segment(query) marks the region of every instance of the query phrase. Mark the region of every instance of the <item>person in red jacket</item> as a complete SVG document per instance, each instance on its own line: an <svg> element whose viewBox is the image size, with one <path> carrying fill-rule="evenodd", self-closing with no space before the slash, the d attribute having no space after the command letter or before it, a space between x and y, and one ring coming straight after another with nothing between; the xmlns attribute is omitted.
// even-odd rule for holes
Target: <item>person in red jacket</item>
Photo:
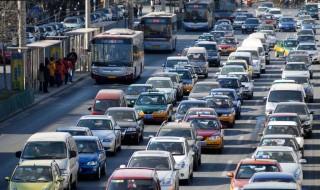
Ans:
<svg viewBox="0 0 320 190"><path fill-rule="evenodd" d="M70 84L71 82L71 74L72 76L73 65L71 61L69 61L67 57L65 57L62 62L65 67L66 72L65 73L65 84Z"/></svg>
<svg viewBox="0 0 320 190"><path fill-rule="evenodd" d="M63 81L64 81L64 78L66 71L64 64L62 63L62 59L58 59L60 60L56 61L56 82L58 87L60 87L61 86Z"/></svg>

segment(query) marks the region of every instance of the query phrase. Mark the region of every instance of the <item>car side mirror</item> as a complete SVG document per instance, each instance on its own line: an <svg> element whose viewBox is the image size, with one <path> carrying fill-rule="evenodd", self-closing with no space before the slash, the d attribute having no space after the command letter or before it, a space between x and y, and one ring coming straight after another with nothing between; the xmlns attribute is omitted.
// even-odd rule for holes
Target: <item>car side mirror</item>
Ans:
<svg viewBox="0 0 320 190"><path fill-rule="evenodd" d="M10 177L5 177L5 181L10 182L11 181Z"/></svg>
<svg viewBox="0 0 320 190"><path fill-rule="evenodd" d="M17 151L15 154L16 157L19 158L21 157L22 151Z"/></svg>
<svg viewBox="0 0 320 190"><path fill-rule="evenodd" d="M201 136L197 136L196 139L198 141L200 141L204 138Z"/></svg>
<svg viewBox="0 0 320 190"><path fill-rule="evenodd" d="M195 155L195 152L192 150L190 150L189 153L192 157L193 156Z"/></svg>
<svg viewBox="0 0 320 190"><path fill-rule="evenodd" d="M267 97L264 97L263 100L263 102L266 102L267 101Z"/></svg>
<svg viewBox="0 0 320 190"><path fill-rule="evenodd" d="M69 152L70 158L78 157L77 156L77 151L70 150Z"/></svg>
<svg viewBox="0 0 320 190"><path fill-rule="evenodd" d="M118 125L117 127L116 125L115 130L121 130L121 129Z"/></svg>
<svg viewBox="0 0 320 190"><path fill-rule="evenodd" d="M126 168L126 165L120 165L119 169L120 168Z"/></svg>
<svg viewBox="0 0 320 190"><path fill-rule="evenodd" d="M57 179L58 182L63 182L64 180L65 179L60 177L58 178Z"/></svg>
<svg viewBox="0 0 320 190"><path fill-rule="evenodd" d="M92 107L88 107L88 111L92 111Z"/></svg>
<svg viewBox="0 0 320 190"><path fill-rule="evenodd" d="M231 172L228 172L227 175L227 177L229 177L233 178L234 176L235 175Z"/></svg>
<svg viewBox="0 0 320 190"><path fill-rule="evenodd" d="M306 164L307 162L307 160L305 159L300 159L299 162L301 164Z"/></svg>
<svg viewBox="0 0 320 190"><path fill-rule="evenodd" d="M149 139L150 139L154 137L153 135L149 135Z"/></svg>

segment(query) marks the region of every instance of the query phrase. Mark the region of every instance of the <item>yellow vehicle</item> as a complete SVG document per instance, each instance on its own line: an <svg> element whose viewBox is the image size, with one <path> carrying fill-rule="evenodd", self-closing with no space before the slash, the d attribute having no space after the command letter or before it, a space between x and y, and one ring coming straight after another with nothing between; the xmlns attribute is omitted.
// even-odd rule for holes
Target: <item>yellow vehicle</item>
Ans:
<svg viewBox="0 0 320 190"><path fill-rule="evenodd" d="M291 50L295 49L298 45L299 44L298 40L294 39L284 39L286 40L277 41L277 44L274 46L275 56L278 57L280 56L287 57L290 51Z"/></svg>
<svg viewBox="0 0 320 190"><path fill-rule="evenodd" d="M245 70L248 74L251 79L253 75L253 68L250 68L247 63L247 61L243 60L229 60L224 64L227 65L236 65L243 66Z"/></svg>
<svg viewBox="0 0 320 190"><path fill-rule="evenodd" d="M11 178L6 176L5 180L9 183L8 190L14 190L12 189L21 190L19 189L28 190L35 190L39 189L44 190L63 190L63 180L65 179L59 176L60 170L56 162L51 160L26 160L19 163L15 169L13 173Z"/></svg>

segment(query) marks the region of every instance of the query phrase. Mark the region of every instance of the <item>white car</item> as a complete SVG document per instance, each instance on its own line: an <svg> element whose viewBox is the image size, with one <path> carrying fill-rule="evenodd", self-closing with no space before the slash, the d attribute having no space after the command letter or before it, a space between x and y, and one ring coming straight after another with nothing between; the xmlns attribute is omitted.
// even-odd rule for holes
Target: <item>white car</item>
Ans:
<svg viewBox="0 0 320 190"><path fill-rule="evenodd" d="M244 86L243 89L242 95L248 99L253 99L254 90L254 86L253 84L254 80L250 80L250 76L249 76L248 72L231 72L227 75L230 76L235 76L239 77L241 84Z"/></svg>
<svg viewBox="0 0 320 190"><path fill-rule="evenodd" d="M116 123L113 118L114 117L102 115L85 115L87 116L82 116L79 120L77 124L77 126L83 127L87 127L92 131L93 135L98 137L101 141L104 148L107 152L110 152L116 155L117 150L121 150L121 142L122 138L121 129Z"/></svg>
<svg viewBox="0 0 320 190"><path fill-rule="evenodd" d="M271 30L262 30L258 32L267 34L267 36L266 43L269 44L270 47L274 47L274 46L277 42L276 34L275 31Z"/></svg>
<svg viewBox="0 0 320 190"><path fill-rule="evenodd" d="M319 54L317 49L317 45L315 43L311 43L310 42L306 43L299 43L299 44L296 49L297 50L303 50L307 51L311 59L313 60L317 58L318 58Z"/></svg>
<svg viewBox="0 0 320 190"><path fill-rule="evenodd" d="M156 90L165 92L170 100L171 100L172 104L175 105L177 100L176 93L177 95L177 90L176 90L172 81L171 78L167 77L150 77L146 82L146 84L152 84L153 86Z"/></svg>
<svg viewBox="0 0 320 190"><path fill-rule="evenodd" d="M164 72L168 72L169 70L174 68L175 65L180 64L189 64L189 61L187 57L185 56L171 56L167 57L166 63L161 66L163 66L163 70Z"/></svg>
<svg viewBox="0 0 320 190"><path fill-rule="evenodd" d="M31 32L26 32L26 40L27 44L29 44L35 42L36 40L34 36Z"/></svg>
<svg viewBox="0 0 320 190"><path fill-rule="evenodd" d="M225 77L231 72L246 72L246 71L243 66L237 65L227 65L223 66L221 69L220 67L220 72L217 72L216 74L218 79L219 76L220 77Z"/></svg>
<svg viewBox="0 0 320 190"><path fill-rule="evenodd" d="M146 150L161 150L170 152L173 156L176 163L181 169L179 171L179 179L183 181L189 185L190 181L193 177L193 157L195 153L194 152L189 146L187 140L183 137L154 137L149 140L148 146L147 144Z"/></svg>
<svg viewBox="0 0 320 190"><path fill-rule="evenodd" d="M282 79L285 79L290 76L308 76L306 77L310 78L310 72L305 63L303 62L288 62L285 66L284 70L283 68L282 71Z"/></svg>
<svg viewBox="0 0 320 190"><path fill-rule="evenodd" d="M268 9L267 12L269 14L274 15L274 17L278 20L283 16L281 10L277 8L270 8L272 9Z"/></svg>
<svg viewBox="0 0 320 190"><path fill-rule="evenodd" d="M301 22L305 19L311 19L313 18L309 15L299 15L297 19L296 20L296 24L297 28L300 28L301 26Z"/></svg>
<svg viewBox="0 0 320 190"><path fill-rule="evenodd" d="M292 147L280 146L266 146L262 147L258 147L254 153L252 157L253 158L264 158L277 160L281 167L283 171L283 172L292 173L295 177L297 181L300 186L302 185L303 177L302 165L300 165L308 162L304 159L298 159L298 157L295 152L295 151Z"/></svg>
<svg viewBox="0 0 320 190"><path fill-rule="evenodd" d="M67 19L66 17L62 23L66 25L67 30L73 30L81 28L81 24L82 22L80 18L78 17L67 17Z"/></svg>
<svg viewBox="0 0 320 190"><path fill-rule="evenodd" d="M166 151L161 151L157 150L155 151L138 151L134 152L129 161L127 165L127 167L139 167L154 168L157 172L160 181L161 189L167 190L172 189L179 189L179 171L180 167L176 164L174 164L175 162L173 157L171 153ZM124 165L120 165L121 168L125 167Z"/></svg>
<svg viewBox="0 0 320 190"><path fill-rule="evenodd" d="M260 5L256 11L256 17L259 17L265 14L268 8L269 7L260 7Z"/></svg>

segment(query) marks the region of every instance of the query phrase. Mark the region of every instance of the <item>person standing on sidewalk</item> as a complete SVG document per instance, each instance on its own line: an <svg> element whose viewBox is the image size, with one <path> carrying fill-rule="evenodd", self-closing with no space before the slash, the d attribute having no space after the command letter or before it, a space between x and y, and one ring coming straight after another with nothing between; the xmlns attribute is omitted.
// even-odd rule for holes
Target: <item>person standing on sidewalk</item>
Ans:
<svg viewBox="0 0 320 190"><path fill-rule="evenodd" d="M139 8L139 16L142 16L142 10L143 8L142 3L140 3Z"/></svg>
<svg viewBox="0 0 320 190"><path fill-rule="evenodd" d="M65 70L65 68L62 62L61 63L61 59L57 61L56 62L56 73L55 71L56 83L59 88L62 84L64 80Z"/></svg>
<svg viewBox="0 0 320 190"><path fill-rule="evenodd" d="M62 62L64 64L66 72L65 75L65 84L66 84L70 83L71 79L70 81L70 77L72 73L72 65L71 61L69 61L67 57L65 57Z"/></svg>
<svg viewBox="0 0 320 190"><path fill-rule="evenodd" d="M73 47L71 51L67 56L67 58L71 61L73 66L72 69L72 76L74 75L75 69L76 64L78 57L77 53L76 53L74 48ZM72 77L71 80L70 82L72 82Z"/></svg>
<svg viewBox="0 0 320 190"><path fill-rule="evenodd" d="M40 63L39 68L38 75L37 79L38 77L39 83L39 91L41 92L43 91L44 93L44 85L45 81L44 80L45 76L44 78L45 72L45 67L44 63Z"/></svg>
<svg viewBox="0 0 320 190"><path fill-rule="evenodd" d="M50 87L54 87L55 77L54 79L55 75L56 67L56 63L54 62L54 58L52 57L51 56L49 64L50 78Z"/></svg>
<svg viewBox="0 0 320 190"><path fill-rule="evenodd" d="M48 70L50 70L49 66L50 68L49 64L49 60L47 57L45 61L44 72L44 79L43 92L45 93L49 93L48 88L48 86L50 78L50 71Z"/></svg>
<svg viewBox="0 0 320 190"><path fill-rule="evenodd" d="M134 17L137 18L138 18L138 5L136 4L134 8Z"/></svg>

